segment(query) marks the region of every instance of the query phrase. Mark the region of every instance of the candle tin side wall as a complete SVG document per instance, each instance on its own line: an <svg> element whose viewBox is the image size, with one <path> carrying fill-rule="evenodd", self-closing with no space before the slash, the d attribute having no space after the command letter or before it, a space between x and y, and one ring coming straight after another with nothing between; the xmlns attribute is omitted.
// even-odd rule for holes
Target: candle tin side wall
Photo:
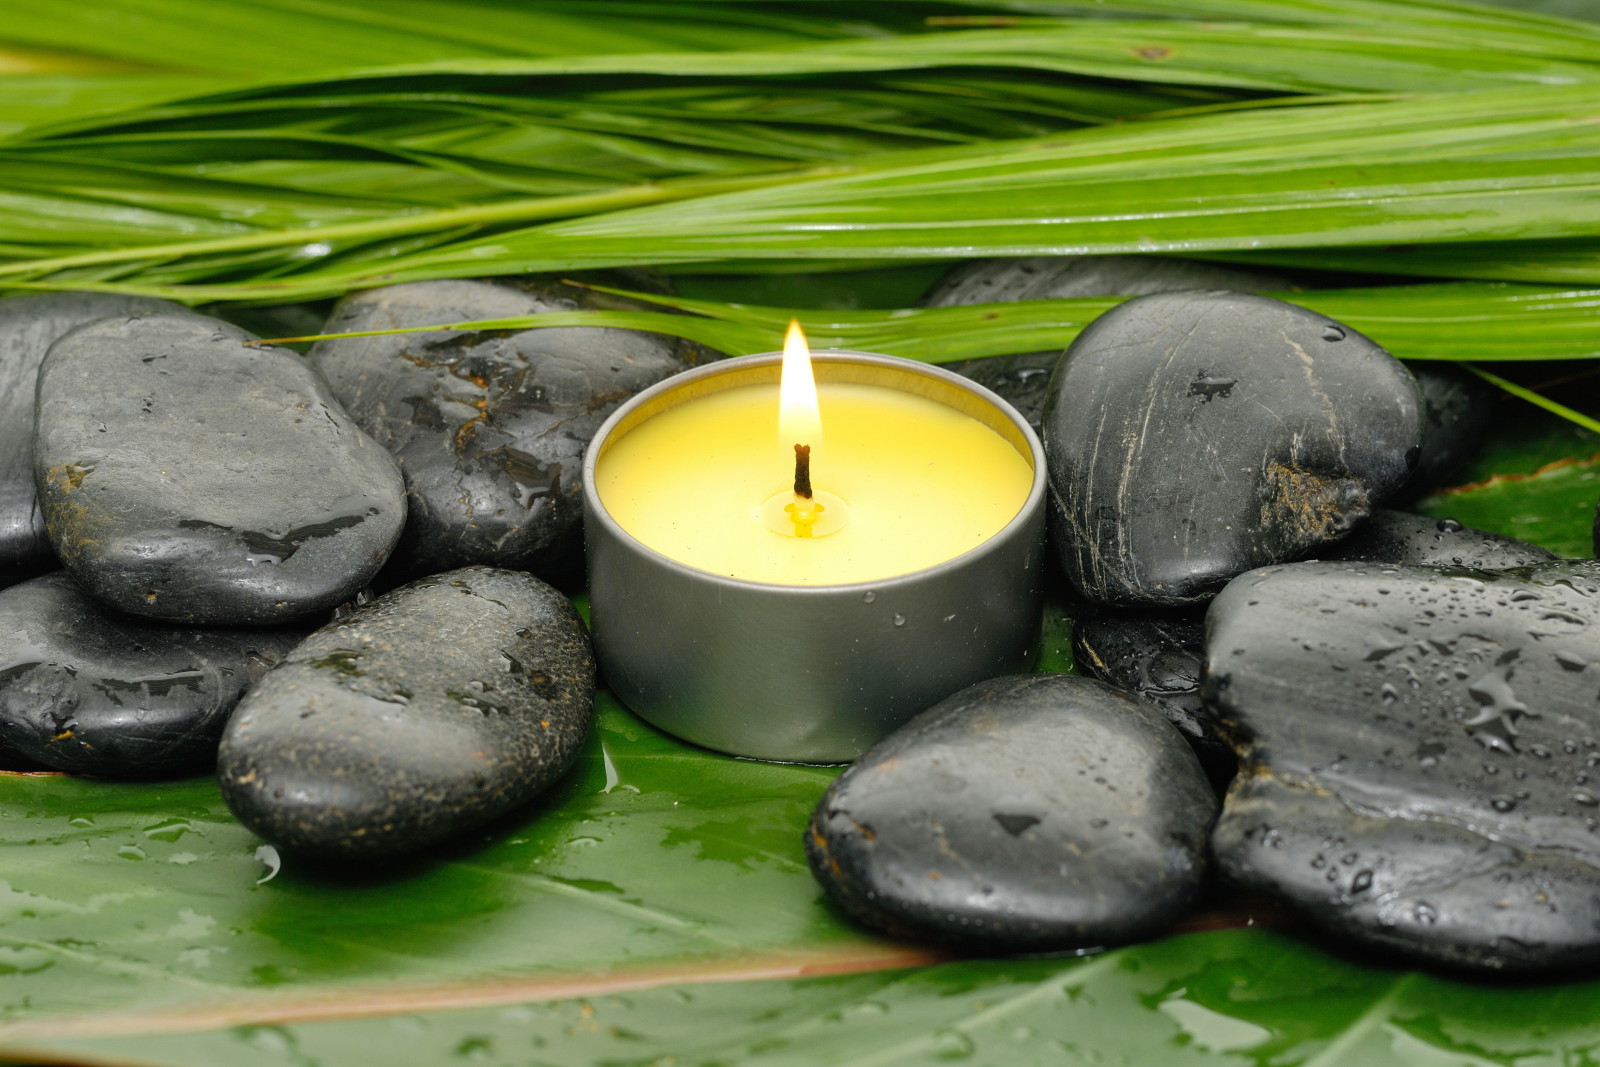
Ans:
<svg viewBox="0 0 1600 1067"><path fill-rule="evenodd" d="M1033 484L1018 514L999 533L969 552L925 569L876 581L843 585L777 585L720 576L669 559L628 535L605 510L595 486L595 465L609 441L655 413L722 388L777 380L779 356L756 356L710 365L658 384L618 410L597 435L583 469L593 637L605 685L635 712L664 730L708 748L761 759L833 763L853 759L911 717L964 686L995 675L1027 671L1033 659L1042 606L1044 459L1037 438L1012 408L976 383L920 363L865 353L825 352L814 355L818 380L871 381L928 395L987 422L1020 451L1034 470Z"/></svg>

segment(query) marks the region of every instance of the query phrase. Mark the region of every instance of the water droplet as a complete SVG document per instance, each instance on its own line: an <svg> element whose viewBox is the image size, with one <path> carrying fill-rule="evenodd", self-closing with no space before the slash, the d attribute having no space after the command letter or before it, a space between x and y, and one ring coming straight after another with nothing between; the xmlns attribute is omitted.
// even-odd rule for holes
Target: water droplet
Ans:
<svg viewBox="0 0 1600 1067"><path fill-rule="evenodd" d="M903 627L906 622L906 618L904 615L896 613L893 617L892 622L895 627Z"/></svg>
<svg viewBox="0 0 1600 1067"><path fill-rule="evenodd" d="M1600 798L1598 798L1592 793L1586 790L1575 790L1570 795L1572 800L1576 803L1587 806L1600 806Z"/></svg>
<svg viewBox="0 0 1600 1067"><path fill-rule="evenodd" d="M1344 340L1347 335L1344 329L1336 325L1329 324L1324 327L1321 332L1321 336L1324 341L1331 342L1338 342Z"/></svg>
<svg viewBox="0 0 1600 1067"><path fill-rule="evenodd" d="M186 833L192 832L194 828L190 823L180 819L165 820L142 831L146 836L153 839L171 842L177 840Z"/></svg>
<svg viewBox="0 0 1600 1067"><path fill-rule="evenodd" d="M864 603L873 603L877 597L877 593L874 591L868 591L863 594L862 599Z"/></svg>
<svg viewBox="0 0 1600 1067"><path fill-rule="evenodd" d="M258 847L253 854L254 858L265 865L267 869L266 874L257 880L255 884L259 885L271 880L281 871L281 861L278 851L274 846L265 844Z"/></svg>
<svg viewBox="0 0 1600 1067"><path fill-rule="evenodd" d="M1371 887L1373 881L1374 875L1371 870L1360 870L1351 882L1351 893L1354 894L1364 892Z"/></svg>
<svg viewBox="0 0 1600 1067"><path fill-rule="evenodd" d="M1460 532L1465 529L1464 524L1452 518L1442 518L1436 524L1436 529L1443 533L1453 533Z"/></svg>
<svg viewBox="0 0 1600 1067"><path fill-rule="evenodd" d="M1418 902L1413 909L1413 918L1418 922L1431 925L1438 921L1438 912L1436 908L1427 902Z"/></svg>
<svg viewBox="0 0 1600 1067"><path fill-rule="evenodd" d="M1564 651L1559 651L1554 654L1557 662L1564 670L1578 672L1585 670L1589 664L1583 658L1572 653Z"/></svg>
<svg viewBox="0 0 1600 1067"><path fill-rule="evenodd" d="M1009 834L1014 837L1019 836L1028 829L1036 825L1041 821L1039 817L1029 814L1016 814L995 812L992 818Z"/></svg>
<svg viewBox="0 0 1600 1067"><path fill-rule="evenodd" d="M1514 797L1504 794L1498 794L1490 798L1491 806L1497 811L1503 813L1507 813L1515 809L1517 802Z"/></svg>
<svg viewBox="0 0 1600 1067"><path fill-rule="evenodd" d="M973 1055L975 1047L971 1039L964 1034L953 1030L947 1030L933 1034L936 1043L933 1052L934 1058L941 1060L954 1060L967 1059Z"/></svg>

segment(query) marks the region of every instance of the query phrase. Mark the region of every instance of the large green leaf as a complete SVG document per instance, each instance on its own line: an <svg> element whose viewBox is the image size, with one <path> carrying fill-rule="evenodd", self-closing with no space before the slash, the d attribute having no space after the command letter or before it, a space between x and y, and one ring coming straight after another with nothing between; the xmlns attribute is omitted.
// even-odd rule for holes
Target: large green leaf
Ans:
<svg viewBox="0 0 1600 1067"><path fill-rule="evenodd" d="M557 312L465 323L440 322L431 326L479 329L604 325L646 330L694 340L733 356L775 351L790 320L799 320L813 346L863 350L940 363L1012 353L1064 349L1089 322L1126 298L1104 297L971 305L944 308L822 309L780 307L608 290L691 314L642 311ZM1594 313L1600 290L1465 282L1417 286L1380 286L1281 293L1279 297L1323 313L1375 337L1401 359L1448 361L1532 361L1600 358L1600 320ZM930 272L919 271L902 276L928 283ZM409 332L430 327L412 327L364 334Z"/></svg>
<svg viewBox="0 0 1600 1067"><path fill-rule="evenodd" d="M126 287L174 282L189 299L300 298L389 281L649 263L711 263L731 259L948 258L971 254L1202 251L1420 240L1517 239L1584 235L1600 229L1600 129L1586 119L1600 104L1600 90L1584 85L1457 94L1394 101L1205 115L1064 132L1045 139L887 153L801 174L728 174L572 195L503 201L301 229L134 247L0 266L0 276L27 282L55 273L60 285L81 280L81 268L134 268ZM237 270L229 256L276 250L285 266L271 281L195 285L195 279ZM493 232L414 253L393 248L394 239L463 229Z"/></svg>
<svg viewBox="0 0 1600 1067"><path fill-rule="evenodd" d="M787 979L758 984L674 986L559 1001L458 1009L394 1019L239 1027L190 1035L74 1036L42 1046L41 1052L85 1063L326 1067L359 1062L418 1066L452 1061L554 1065L738 1064L753 1067L878 1067L967 1063L997 1067L1055 1067L1062 1064L1209 1065L1305 1064L1319 1066L1586 1064L1600 1049L1600 983L1510 988L1468 984L1358 963L1278 933L1256 929L1194 934L1083 960L978 961L836 978Z"/></svg>
<svg viewBox="0 0 1600 1067"><path fill-rule="evenodd" d="M442 998L520 983L547 989L705 970L760 974L902 957L904 952L858 936L823 909L801 858L798 829L834 773L828 769L756 763L715 756L671 741L608 701L578 769L544 802L444 853L386 871L340 872L269 853L228 814L211 779L145 785L14 774L0 777L0 804L5 826L0 928L0 1017L24 1034L74 1030L103 1014L129 1019L184 1018L202 1012L294 1013L315 1005L370 1003L399 991Z"/></svg>

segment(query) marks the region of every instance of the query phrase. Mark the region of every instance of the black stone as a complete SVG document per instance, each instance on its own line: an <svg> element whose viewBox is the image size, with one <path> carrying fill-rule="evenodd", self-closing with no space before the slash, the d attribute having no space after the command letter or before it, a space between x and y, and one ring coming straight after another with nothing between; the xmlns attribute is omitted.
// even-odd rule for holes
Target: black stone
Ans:
<svg viewBox="0 0 1600 1067"><path fill-rule="evenodd" d="M1600 603L1600 562L1557 561L1505 572L1337 562L1293 563L1240 576L1215 600L1208 615L1205 695L1244 752L1212 842L1219 867L1238 883L1274 894L1346 940L1449 966L1509 971L1563 968L1600 962Z"/></svg>
<svg viewBox="0 0 1600 1067"><path fill-rule="evenodd" d="M396 855L450 839L530 799L556 780L573 761L591 724L596 668L584 628L569 600L526 573L475 567L420 579L353 610L310 636L242 701L223 738L218 768L224 800L243 823L270 841L300 852L346 860Z"/></svg>
<svg viewBox="0 0 1600 1067"><path fill-rule="evenodd" d="M1246 292L1287 291L1296 287L1287 277L1199 261L1156 256L1125 255L1051 256L982 259L960 264L941 277L919 301L920 306L940 307L1116 295L1136 296L1177 290L1224 289Z"/></svg>
<svg viewBox="0 0 1600 1067"><path fill-rule="evenodd" d="M84 292L28 294L0 300L0 588L56 568L59 564L52 553L38 505L32 463L35 387L38 370L50 345L72 328L101 318L162 309L175 309L177 305L151 298Z"/></svg>
<svg viewBox="0 0 1600 1067"><path fill-rule="evenodd" d="M1199 697L1203 662L1204 619L1201 613L1139 612L1105 612L1080 618L1073 625L1073 648L1078 663L1096 678L1157 706L1194 750L1213 785L1221 788L1232 778L1237 764L1234 751L1219 733L1214 718Z"/></svg>
<svg viewBox="0 0 1600 1067"><path fill-rule="evenodd" d="M1496 412L1501 391L1473 374L1447 363L1418 361L1407 364L1418 387L1423 416L1423 429L1417 466L1399 496L1409 499L1418 497L1444 484L1464 462L1480 448Z"/></svg>
<svg viewBox="0 0 1600 1067"><path fill-rule="evenodd" d="M172 621L225 625L279 622L329 610L367 584L386 558L404 521L404 490L394 460L354 424L302 358L283 349L245 346L250 335L217 320L181 311L105 320L72 331L53 346L39 373L35 474L49 538L62 562L89 591L122 611Z"/></svg>
<svg viewBox="0 0 1600 1067"><path fill-rule="evenodd" d="M1270 298L1240 293L1192 291L1136 297L1099 317L1073 343L1053 377L1043 432L1051 482L1052 541L1068 577L1092 601L1126 606L1189 605L1208 600L1233 576L1256 566L1300 557L1344 535L1403 484L1416 460L1421 427L1416 388L1405 367L1367 338L1319 314Z"/></svg>
<svg viewBox="0 0 1600 1067"><path fill-rule="evenodd" d="M153 777L206 769L214 763L218 742L228 716L244 691L304 637L305 629L230 629L182 627L121 615L89 596L67 573L58 571L0 591L0 739L6 748L44 767L104 777Z"/></svg>
<svg viewBox="0 0 1600 1067"><path fill-rule="evenodd" d="M634 393L688 367L684 357L698 352L693 345L664 336L616 328L573 327L512 331L441 331L318 342L310 355L353 418L399 459L406 482L411 514L392 566L400 575L419 575L477 563L533 570L545 577L564 577L580 557L582 510L581 465L590 438L612 411ZM612 296L536 277L516 283L452 280L409 283L357 294L341 302L327 324L326 333L427 325L624 305Z"/></svg>
<svg viewBox="0 0 1600 1067"><path fill-rule="evenodd" d="M1348 560L1400 564L1449 565L1494 570L1521 567L1558 559L1555 554L1539 546L1513 538L1468 527L1452 519L1439 519L1388 509L1379 509L1346 540L1317 550L1317 558L1325 560Z"/></svg>
<svg viewBox="0 0 1600 1067"><path fill-rule="evenodd" d="M930 307L1124 295L1131 296L1167 291L1208 288L1253 292L1290 290L1294 285L1286 278L1203 262L1153 256L1088 256L997 258L971 261L952 268L919 300L919 306ZM1011 403L1036 431L1041 431L1049 379L1062 353L1057 350L1012 354L948 363L944 367L984 385Z"/></svg>
<svg viewBox="0 0 1600 1067"><path fill-rule="evenodd" d="M1156 709L1090 678L1026 674L983 681L944 700L875 746L840 776L818 804L805 840L811 869L835 904L861 923L900 936L997 951L1048 951L1118 944L1160 932L1182 913L1201 889L1206 866L1205 840L1217 803L1191 750Z"/></svg>

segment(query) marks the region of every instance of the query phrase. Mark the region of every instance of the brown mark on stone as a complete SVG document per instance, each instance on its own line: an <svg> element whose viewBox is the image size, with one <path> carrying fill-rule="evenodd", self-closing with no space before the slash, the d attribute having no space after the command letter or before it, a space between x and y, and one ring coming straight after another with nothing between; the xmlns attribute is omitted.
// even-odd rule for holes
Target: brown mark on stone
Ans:
<svg viewBox="0 0 1600 1067"><path fill-rule="evenodd" d="M96 469L91 466L83 466L76 463L67 463L50 468L46 473L45 480L65 494L81 487L84 478Z"/></svg>
<svg viewBox="0 0 1600 1067"><path fill-rule="evenodd" d="M1329 478L1293 465L1269 462L1264 470L1260 490L1261 504L1260 517L1263 528L1284 530L1293 543L1301 547L1309 547L1330 539L1347 530L1370 510L1366 493L1357 480L1350 478Z"/></svg>

